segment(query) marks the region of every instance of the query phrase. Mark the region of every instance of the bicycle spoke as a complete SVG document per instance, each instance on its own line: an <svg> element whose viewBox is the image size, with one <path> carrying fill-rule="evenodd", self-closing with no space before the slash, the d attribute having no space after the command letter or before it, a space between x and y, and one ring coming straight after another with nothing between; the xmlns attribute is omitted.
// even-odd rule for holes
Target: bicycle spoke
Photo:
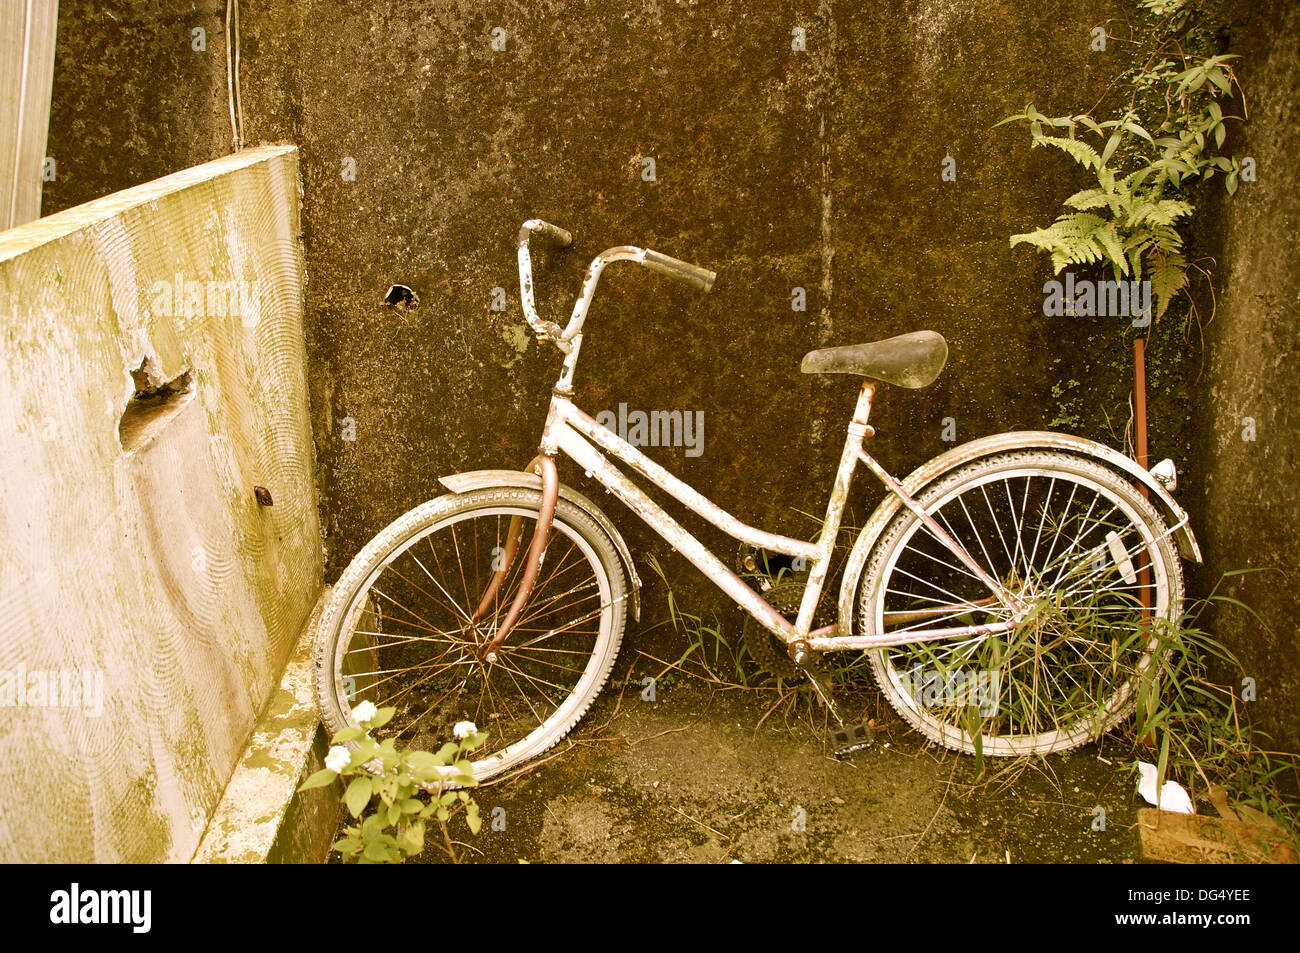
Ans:
<svg viewBox="0 0 1300 953"><path fill-rule="evenodd" d="M1050 464L1060 454L1044 451L1015 458L1043 459L1042 469L1006 467L965 483L953 476L950 490L935 489L924 506L934 520L1011 591L1023 608L972 606L987 589L937 547L919 519L904 520L895 540L881 545L895 554L882 566L889 577L875 588L875 613L888 633L914 633L956 625L975 612L994 619L1018 610L1016 627L1001 633L903 645L881 654L894 677L881 682L894 692L920 689L907 672L919 665L946 680L963 671L996 673L1000 702L977 719L994 754L1077 744L1119 716L1132 679L1149 665L1154 640L1145 628L1143 602L1167 613L1169 580L1155 549L1173 531L1163 527L1151 533L1137 513L1142 504L1129 484L1090 463L1059 471ZM967 736L967 702L952 682L945 698L908 701L921 724ZM1138 565L1160 570L1136 581L1132 574Z"/></svg>
<svg viewBox="0 0 1300 953"><path fill-rule="evenodd" d="M482 656L504 613L515 599L527 567L528 541L536 526L536 511L502 508L480 515L471 509L413 535L403 546L385 556L347 614L352 626L336 652L340 676L356 680L351 706L363 699L397 709L390 723L375 731L377 737L403 736L418 744L439 745L447 740L454 722L470 719L489 735L488 746L471 757L477 762L504 751L506 758L491 758L492 770L523 755L532 740L569 727L556 721L575 691L596 691L603 679L591 680L597 664L609 666L613 654L602 653L625 591L611 599L607 556L598 558L593 541L575 532L557 515L540 568L516 625L489 662ZM508 523L520 521L519 543L509 566L500 570L509 535ZM498 572L502 577L476 623L471 618ZM608 556L618 556L606 542Z"/></svg>

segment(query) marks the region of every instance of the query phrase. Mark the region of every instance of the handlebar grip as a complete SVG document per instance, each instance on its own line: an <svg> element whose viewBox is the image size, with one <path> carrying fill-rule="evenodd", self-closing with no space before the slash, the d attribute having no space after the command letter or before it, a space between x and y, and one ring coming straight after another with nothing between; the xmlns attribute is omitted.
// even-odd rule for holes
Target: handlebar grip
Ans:
<svg viewBox="0 0 1300 953"><path fill-rule="evenodd" d="M561 247L569 247L573 241L572 233L560 227L540 219L532 219L525 222L521 228L519 238L521 242L527 241L532 233L536 233L553 240Z"/></svg>
<svg viewBox="0 0 1300 953"><path fill-rule="evenodd" d="M667 276L681 281L703 292L710 291L716 278L716 273L705 268L682 261L646 248L643 264L649 268Z"/></svg>

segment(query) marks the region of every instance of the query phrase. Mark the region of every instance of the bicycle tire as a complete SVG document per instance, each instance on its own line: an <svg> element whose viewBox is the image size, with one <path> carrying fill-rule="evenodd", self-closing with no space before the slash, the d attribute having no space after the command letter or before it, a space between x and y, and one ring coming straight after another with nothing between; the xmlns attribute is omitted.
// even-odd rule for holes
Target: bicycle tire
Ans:
<svg viewBox="0 0 1300 953"><path fill-rule="evenodd" d="M618 551L603 529L578 506L559 498L541 572L518 623L491 665L472 658L475 626L453 592L463 592L466 607L490 578L501 550L502 521L517 515L525 519L523 541L495 601L491 625L498 624L511 600L542 498L539 489L501 486L437 497L403 514L372 539L343 571L321 615L313 648L314 689L322 719L331 732L355 726L350 711L360 700L372 700L379 708L396 701L400 712L375 736L403 738L409 747L437 747L449 740L453 722L472 721L490 736L484 747L470 755L478 782L501 775L551 748L576 725L607 681L624 632L628 583ZM460 576L444 573L442 555L450 538ZM588 566L592 580L576 586L570 566ZM414 719L414 707L445 686L452 686ZM402 668L413 653L440 650L442 655ZM496 550L484 549L494 539L480 539L482 527L497 525ZM566 610L577 616L568 627L552 622L548 631L535 635ZM600 605L592 607L590 593L561 604L579 589L593 589ZM596 618L594 634L576 626ZM460 629L436 623L448 616ZM506 705L513 692L521 703L516 707ZM451 584L443 587L429 564ZM539 723L517 738L531 720ZM432 720L419 724L437 705ZM404 565L416 582L401 574ZM496 631L485 623L488 637Z"/></svg>
<svg viewBox="0 0 1300 953"><path fill-rule="evenodd" d="M1061 451L1023 451L997 455L965 464L921 493L916 501L993 576L1033 604L1030 616L1010 633L886 648L868 653L874 678L894 710L929 739L954 750L1007 757L1067 750L1097 739L1131 715L1135 702L1134 681L1149 669L1158 647L1157 621L1176 622L1182 611L1183 577L1178 555L1161 516L1127 479L1089 459ZM1008 611L971 596L990 591L962 566L940 567L945 554L914 512L905 509L890 523L869 559L858 601L859 632L898 634L908 629L973 624L1011 616ZM1012 703L969 704L983 677ZM1004 495L1008 514L1020 513L1004 533L998 517ZM1076 538L1057 554L1063 526ZM1072 488L1063 508L1054 491ZM1084 518L1069 515L1086 502L1090 506ZM1142 608L1142 591L1147 592L1150 608ZM1140 576L1144 562L1150 575Z"/></svg>

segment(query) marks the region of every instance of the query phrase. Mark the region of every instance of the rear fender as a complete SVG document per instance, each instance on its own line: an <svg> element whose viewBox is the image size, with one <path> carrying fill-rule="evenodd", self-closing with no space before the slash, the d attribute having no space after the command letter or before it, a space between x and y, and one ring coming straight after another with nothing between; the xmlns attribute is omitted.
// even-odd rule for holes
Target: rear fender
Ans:
<svg viewBox="0 0 1300 953"><path fill-rule="evenodd" d="M1149 489L1151 501L1170 527L1177 527L1173 533L1180 555L1185 559L1200 564L1202 560L1200 549L1190 527L1187 515L1170 494L1152 475L1130 458L1098 442L1071 435L1051 432L1024 431L999 434L967 442L936 457L917 468L901 484L908 495L915 496L931 483L958 467L990 455L1025 449L1051 449L1071 451L1096 460L1131 477ZM903 504L895 494L889 493L872 514L858 536L846 562L839 599L839 632L853 635L852 623L860 580L867 559L879 538Z"/></svg>

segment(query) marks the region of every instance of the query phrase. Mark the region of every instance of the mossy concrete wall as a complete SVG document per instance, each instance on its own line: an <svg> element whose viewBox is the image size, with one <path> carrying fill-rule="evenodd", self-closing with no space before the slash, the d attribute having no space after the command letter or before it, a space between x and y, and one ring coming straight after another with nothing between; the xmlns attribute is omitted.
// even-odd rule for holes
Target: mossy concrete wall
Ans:
<svg viewBox="0 0 1300 953"><path fill-rule="evenodd" d="M1128 411L1130 335L1111 321L1043 317L1047 261L1006 237L1048 223L1082 180L1065 157L1029 147L1025 129L992 125L1030 102L1052 116L1105 105L1108 86L1125 65L1139 11L1129 0L991 0L860 3L841 0L617 0L587 4L525 0L270 0L241 10L242 111L248 141L299 143L305 187L308 370L329 578L385 523L437 491L436 476L464 469L524 464L533 454L557 360L523 333L512 243L521 220L539 215L575 231L575 250L538 256L539 306L551 317L567 312L587 258L611 244L638 243L718 269L715 292L704 298L649 273L611 268L594 307L577 379L580 404L593 413L618 407L704 412L704 453L659 447L653 455L745 520L795 535L814 533L853 400L852 381L803 378L796 369L805 350L932 327L950 340L951 364L933 387L918 393L887 389L876 408L874 451L891 471L905 471L957 441L1012 428L1061 428L1122 446ZM47 208L67 205L228 149L221 3L63 0L49 151L60 158L60 180L46 185ZM1194 455L1190 407L1196 373L1180 328L1170 325L1152 337L1151 452L1187 467ZM736 614L653 535L611 510L638 552L660 554L682 602L704 615L717 610L735 633ZM384 291L396 281L416 289L422 305L406 314L382 306ZM647 626L664 615L663 586L646 572ZM857 520L881 493L862 481L851 502ZM1106 50L1093 49L1096 26L1111 32ZM193 50L192 30L206 29L206 51ZM1240 9L1281 9L1279 0ZM791 307L801 287L807 310ZM501 288L507 309L491 310ZM1294 56L1275 44L1268 57Z"/></svg>
<svg viewBox="0 0 1300 953"><path fill-rule="evenodd" d="M1202 591L1218 583L1225 572L1256 570L1223 580L1220 591L1255 610L1265 625L1240 608L1223 602L1211 617L1211 629L1238 654L1257 697L1249 706L1254 723L1274 736L1274 747L1300 752L1300 652L1298 648L1300 555L1300 197L1297 168L1300 152L1300 5L1263 3L1242 14L1232 25L1231 46L1243 55L1238 71L1249 98L1250 122L1242 127L1237 154L1253 158L1257 175L1231 199L1217 198L1202 210L1219 224L1205 239L1202 250L1217 261L1217 302L1202 301L1206 347L1193 410L1197 437L1194 476L1184 493L1197 516L1207 560L1198 580Z"/></svg>
<svg viewBox="0 0 1300 953"><path fill-rule="evenodd" d="M0 861L134 862L189 860L320 590L322 561L305 373L298 156L290 146L245 151L0 233L0 304L4 358L0 368L0 434L7 461L0 477L0 647ZM188 385L135 402L136 393L179 378ZM143 426L120 428L129 407L142 412ZM218 302L207 294L212 286L245 292ZM257 501L258 485L270 491L270 506Z"/></svg>

